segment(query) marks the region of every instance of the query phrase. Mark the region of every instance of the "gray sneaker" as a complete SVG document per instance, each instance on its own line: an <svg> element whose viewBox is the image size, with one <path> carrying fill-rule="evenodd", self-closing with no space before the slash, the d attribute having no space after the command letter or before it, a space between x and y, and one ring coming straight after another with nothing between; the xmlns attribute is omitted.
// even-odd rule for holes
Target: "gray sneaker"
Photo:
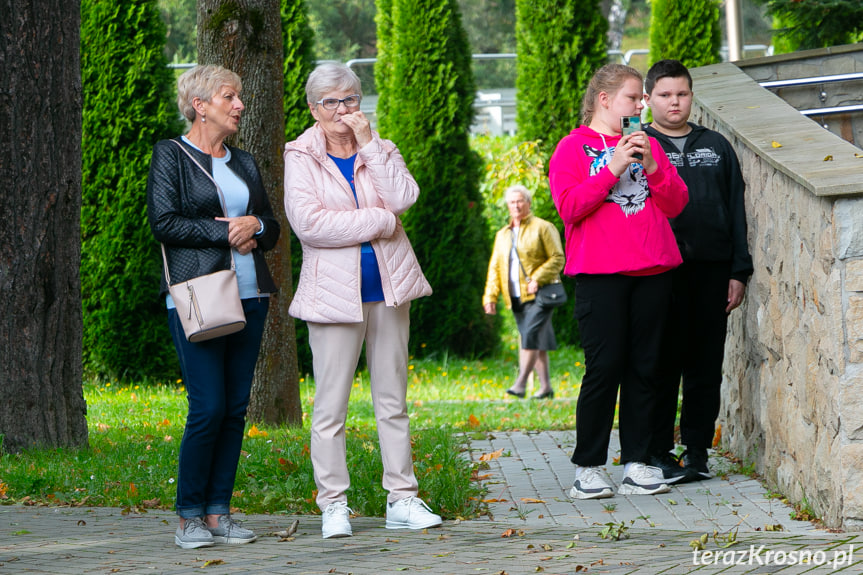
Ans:
<svg viewBox="0 0 863 575"><path fill-rule="evenodd" d="M185 519L185 523L182 527L178 527L175 534L175 541L176 545L184 549L196 549L196 548L213 546L215 541L213 536L210 532L201 518Z"/></svg>
<svg viewBox="0 0 863 575"><path fill-rule="evenodd" d="M250 543L256 541L257 537L251 530L242 527L239 522L233 519L230 514L226 514L218 516L218 526L214 528L208 528L215 543L234 545Z"/></svg>

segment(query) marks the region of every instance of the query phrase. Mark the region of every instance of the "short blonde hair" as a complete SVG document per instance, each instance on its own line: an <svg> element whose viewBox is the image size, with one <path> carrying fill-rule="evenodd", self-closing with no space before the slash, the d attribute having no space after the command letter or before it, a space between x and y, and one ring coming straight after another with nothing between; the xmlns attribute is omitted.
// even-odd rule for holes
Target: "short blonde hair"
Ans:
<svg viewBox="0 0 863 575"><path fill-rule="evenodd" d="M327 62L318 65L308 78L305 89L308 104L313 104L322 99L326 93L334 91L349 91L362 96L361 80L352 69L341 63Z"/></svg>
<svg viewBox="0 0 863 575"><path fill-rule="evenodd" d="M193 103L196 98L206 102L210 101L213 95L223 86L227 85L233 88L239 93L242 89L242 83L239 75L232 71L217 65L199 65L183 73L177 80L177 101L178 107L183 116L191 122L195 120L196 112Z"/></svg>
<svg viewBox="0 0 863 575"><path fill-rule="evenodd" d="M597 99L600 93L604 92L612 96L617 93L628 79L634 78L643 84L643 77L637 69L621 64L607 64L599 69L590 80L584 95L582 105L582 123L588 126L591 122L596 108Z"/></svg>
<svg viewBox="0 0 863 575"><path fill-rule="evenodd" d="M515 184L507 188L504 193L504 197L505 201L508 201L510 196L517 193L521 195L527 202L528 204L532 204L532 195L529 189L523 185L519 184Z"/></svg>

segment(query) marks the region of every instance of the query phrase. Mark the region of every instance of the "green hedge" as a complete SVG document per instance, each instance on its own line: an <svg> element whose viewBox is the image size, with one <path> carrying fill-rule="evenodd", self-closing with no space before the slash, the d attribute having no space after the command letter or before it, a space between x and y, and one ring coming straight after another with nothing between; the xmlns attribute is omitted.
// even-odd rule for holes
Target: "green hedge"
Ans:
<svg viewBox="0 0 863 575"><path fill-rule="evenodd" d="M607 61L606 49L608 24L601 11L599 1L563 0L516 0L517 81L517 121L519 138L523 141L542 140L544 148L549 156L558 142L580 123L580 104L588 83L593 73Z"/></svg>
<svg viewBox="0 0 863 575"><path fill-rule="evenodd" d="M285 122L285 141L293 141L315 122L306 103L305 85L309 75L314 67L314 35L310 27L307 12L306 3L301 0L281 0L281 13L284 53L284 100ZM308 329L305 321L295 320L298 368L301 376L312 371L312 358L308 340ZM293 288L297 287L302 261L302 248L298 239L287 225L282 230L282 234L290 234L290 252ZM274 210L282 214L284 210L283 205L273 205ZM282 289L281 298L289 295Z"/></svg>
<svg viewBox="0 0 863 575"><path fill-rule="evenodd" d="M411 346L416 354L430 351L449 352L464 356L483 355L497 348L499 339L492 320L484 314L481 302L492 238L483 215L483 203L478 189L480 161L469 145L469 129L472 121L475 87L471 69L470 51L455 0L386 0L378 5L381 12L389 4L391 28L379 30L384 60L376 65L377 88L387 106L379 118L380 133L398 145L421 190L419 201L401 217L425 273L434 290L434 295L413 302L411 316Z"/></svg>
<svg viewBox="0 0 863 575"><path fill-rule="evenodd" d="M766 5L768 13L774 17L774 29L778 32L773 44L779 46L778 54L792 51L827 47L863 41L863 3L857 0L756 0L761 4Z"/></svg>
<svg viewBox="0 0 863 575"><path fill-rule="evenodd" d="M81 68L83 96L82 235L81 280L84 319L83 358L86 375L125 379L173 377L179 370L175 353L167 327L164 301L158 295L162 259L146 218L146 184L152 146L157 140L178 135L183 130L175 102L174 79L163 53L165 30L155 0L133 1L82 0L81 7Z"/></svg>
<svg viewBox="0 0 863 575"><path fill-rule="evenodd" d="M677 59L690 68L716 63L720 61L721 32L719 14L720 0L652 0L651 7L650 50L649 60L651 64L664 59Z"/></svg>

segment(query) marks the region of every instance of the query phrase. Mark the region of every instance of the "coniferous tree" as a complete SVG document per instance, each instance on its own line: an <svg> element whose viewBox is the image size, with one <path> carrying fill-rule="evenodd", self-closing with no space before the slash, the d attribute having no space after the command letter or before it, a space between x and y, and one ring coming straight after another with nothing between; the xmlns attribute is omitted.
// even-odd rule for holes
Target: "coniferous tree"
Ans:
<svg viewBox="0 0 863 575"><path fill-rule="evenodd" d="M797 50L812 49L859 42L863 39L863 4L858 0L758 0L759 3L766 5L768 13L774 17L774 28L777 34L777 38L773 45L780 45L779 53Z"/></svg>
<svg viewBox="0 0 863 575"><path fill-rule="evenodd" d="M310 27L306 3L302 0L281 0L281 12L284 55L284 91L285 141L291 141L295 139L314 122L306 102L305 85L309 75L314 67L314 35ZM297 360L299 373L309 373L312 369L312 358L308 340L308 329L305 322L297 320L294 323L296 338ZM285 220L282 230L282 240L290 252L292 285L297 285L302 262L302 252L299 241ZM281 205L274 207L276 213L281 214L285 211Z"/></svg>
<svg viewBox="0 0 863 575"><path fill-rule="evenodd" d="M164 301L158 297L162 261L158 245L153 239L146 216L146 183L153 144L158 140L178 135L183 130L176 104L173 74L164 57L165 29L155 0L83 0L81 7L81 77L83 93L83 137L81 233L81 285L84 317L83 360L87 372L114 378L160 377L178 373L177 359L167 327Z"/></svg>
<svg viewBox="0 0 863 575"><path fill-rule="evenodd" d="M486 353L497 345L492 326L482 310L481 301L490 250L490 237L482 213L482 201L478 190L479 159L469 146L469 130L473 116L474 85L469 48L455 0L388 0L391 28L381 49L386 56L376 71L378 79L384 71L385 81L377 86L388 108L379 118L380 132L398 146L421 190L418 202L401 217L425 273L434 290L433 296L413 301L411 313L411 345L416 350L456 353L466 355Z"/></svg>
<svg viewBox="0 0 863 575"><path fill-rule="evenodd" d="M664 59L677 59L688 67L696 67L720 62L721 31L720 24L719 0L651 0L650 52L649 59L651 63Z"/></svg>
<svg viewBox="0 0 863 575"><path fill-rule="evenodd" d="M585 2L574 0L516 0L517 77L517 113L518 135L521 141L537 141L545 164L559 141L580 124L581 101L589 81L595 71L607 62L607 41L608 22L603 14L600 0ZM573 316L574 297L570 297L570 302L553 316L556 335L561 342L574 343L578 341L577 323ZM563 225L550 198L547 180L543 180L541 189L534 189L532 209L536 215L553 223L563 233ZM566 278L562 278L568 293L574 294L574 282Z"/></svg>
<svg viewBox="0 0 863 575"><path fill-rule="evenodd" d="M602 13L599 0L585 2L577 0L516 0L517 75L517 113L518 135L521 140L542 140L544 148L549 154L560 140L579 124L580 106L585 89L593 73L607 61L606 49L608 24Z"/></svg>

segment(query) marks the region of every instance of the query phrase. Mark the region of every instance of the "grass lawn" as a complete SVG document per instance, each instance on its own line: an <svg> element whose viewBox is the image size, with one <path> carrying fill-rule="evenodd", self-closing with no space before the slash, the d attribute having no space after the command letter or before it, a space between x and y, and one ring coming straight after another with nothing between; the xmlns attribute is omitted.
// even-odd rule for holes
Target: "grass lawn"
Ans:
<svg viewBox="0 0 863 575"><path fill-rule="evenodd" d="M84 387L90 436L90 449L31 450L20 455L0 455L0 503L15 503L127 507L134 510L173 508L176 489L177 456L183 432L186 409L185 389L180 381L124 386L113 382L86 383ZM550 354L555 400L519 400L504 394L517 373L517 344L511 340L500 357L477 362L444 357L410 362L408 399L416 470L421 496L446 518L474 516L482 512L482 488L473 478L476 470L464 453L466 433L519 429L573 429L576 397L583 372L583 355L580 349L564 348ZM300 383L304 414L302 428L247 426L232 505L246 513L318 513L309 450L309 424L314 395L314 384L305 376ZM370 396L368 371L358 372L350 400L347 441L352 484L348 494L350 507L363 516L383 516L386 493L380 485L382 468Z"/></svg>

